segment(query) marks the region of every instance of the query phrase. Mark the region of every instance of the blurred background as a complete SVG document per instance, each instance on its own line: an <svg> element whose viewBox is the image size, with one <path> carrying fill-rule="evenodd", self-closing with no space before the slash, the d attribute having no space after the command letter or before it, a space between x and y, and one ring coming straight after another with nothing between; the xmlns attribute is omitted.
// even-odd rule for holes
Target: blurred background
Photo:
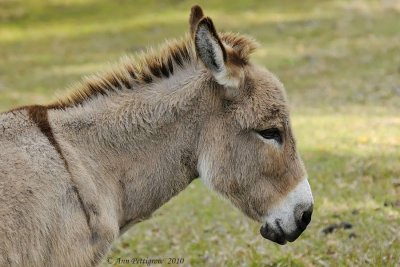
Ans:
<svg viewBox="0 0 400 267"><path fill-rule="evenodd" d="M110 257L185 258L184 265L207 266L400 266L400 0L362 1L277 0L271 1L188 1L60 0L44 1L0 0L0 112L22 104L43 104L66 92L66 88L86 75L108 68L110 62L116 62L123 54L140 52L150 46L156 46L167 39L183 36L188 30L189 8L195 3L200 4L208 16L212 17L218 30L245 33L257 39L262 45L253 56L253 61L265 66L277 75L286 86L292 112L292 121L300 152L307 167L316 203L312 223L304 234L294 243L282 247L263 239L259 234L259 225L246 218L225 201L208 190L198 181L155 213L152 219L135 226L113 245Z"/></svg>

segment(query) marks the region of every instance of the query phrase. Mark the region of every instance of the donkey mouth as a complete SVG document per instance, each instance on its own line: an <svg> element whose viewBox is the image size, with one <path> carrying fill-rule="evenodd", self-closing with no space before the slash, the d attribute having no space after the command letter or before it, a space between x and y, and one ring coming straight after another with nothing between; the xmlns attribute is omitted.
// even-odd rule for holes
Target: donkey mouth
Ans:
<svg viewBox="0 0 400 267"><path fill-rule="evenodd" d="M275 227L273 227L273 228L266 223L260 229L260 233L264 238L276 243L280 245L283 245L287 243L287 241L292 242L296 240L298 238L305 228L301 229L297 229L297 230L290 234L286 234L283 229L280 223L280 219L276 219L278 220L275 220Z"/></svg>
<svg viewBox="0 0 400 267"><path fill-rule="evenodd" d="M266 224L261 227L260 229L260 233L264 238L276 243L280 245L283 245L287 243L287 240L285 235L282 229L279 224L278 222L277 225L278 230L275 230L270 227Z"/></svg>

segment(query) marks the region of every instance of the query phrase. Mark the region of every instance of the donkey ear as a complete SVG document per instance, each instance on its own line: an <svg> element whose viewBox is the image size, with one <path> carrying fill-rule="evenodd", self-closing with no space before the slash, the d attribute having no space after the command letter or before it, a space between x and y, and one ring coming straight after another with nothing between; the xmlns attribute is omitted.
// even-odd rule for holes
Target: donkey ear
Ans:
<svg viewBox="0 0 400 267"><path fill-rule="evenodd" d="M232 75L227 64L227 52L219 37L211 19L208 17L206 17L201 19L198 23L197 28L194 35L194 39L195 47L197 55L201 60L209 71L212 73L217 82L221 85L229 87L234 88L238 87L238 79Z"/></svg>
<svg viewBox="0 0 400 267"><path fill-rule="evenodd" d="M195 33L197 26L199 22L204 16L204 15L203 11L201 7L197 5L195 5L191 8L191 12L189 20L191 36L193 37Z"/></svg>

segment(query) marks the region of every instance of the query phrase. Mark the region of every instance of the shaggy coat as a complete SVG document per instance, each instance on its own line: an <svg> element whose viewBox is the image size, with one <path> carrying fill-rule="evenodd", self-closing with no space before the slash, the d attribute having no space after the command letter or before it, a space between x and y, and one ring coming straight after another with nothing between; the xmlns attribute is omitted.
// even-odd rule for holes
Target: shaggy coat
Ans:
<svg viewBox="0 0 400 267"><path fill-rule="evenodd" d="M114 240L132 225L147 218L158 208L189 185L199 175L209 187L229 199L248 216L263 223L267 222L273 208L278 206L307 176L297 151L290 125L288 109L282 83L268 71L251 63L248 56L257 46L251 38L231 33L217 33L211 19L203 16L202 10L195 5L190 18L190 35L181 40L168 42L157 52L148 52L136 60L127 57L111 72L88 78L75 88L70 96L45 106L25 106L0 114L0 266L94 266L100 263ZM291 232L292 223L282 217L281 227Z"/></svg>

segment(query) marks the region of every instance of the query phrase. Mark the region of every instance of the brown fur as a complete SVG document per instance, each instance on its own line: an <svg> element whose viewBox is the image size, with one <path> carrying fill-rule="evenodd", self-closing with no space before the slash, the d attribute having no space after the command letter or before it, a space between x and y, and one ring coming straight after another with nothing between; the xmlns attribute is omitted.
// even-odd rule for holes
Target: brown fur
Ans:
<svg viewBox="0 0 400 267"><path fill-rule="evenodd" d="M109 73L87 79L75 89L71 96L47 106L23 107L0 115L0 241L0 266L96 266L106 254L114 240L132 225L150 217L154 211L187 187L193 180L200 176L208 186L228 199L249 217L264 223L266 217L307 175L297 151L289 120L289 112L283 86L274 75L250 62L249 55L255 48L255 44L250 38L230 33L217 33L211 19L203 18L203 11L192 10L191 26L192 37L168 43L158 52L148 52L136 62L128 58ZM279 128L283 143L262 139L258 132L270 128ZM204 60L213 55L223 71L228 70L222 74L208 68ZM205 36L209 42L194 43L201 22L207 25ZM194 46L205 45L212 43L212 49L200 49ZM196 54L199 50L207 52L200 57ZM235 87L225 86L223 82ZM213 49L215 53L207 53Z"/></svg>
<svg viewBox="0 0 400 267"><path fill-rule="evenodd" d="M197 26L199 22L204 16L203 10L202 10L200 6L196 5L191 8L191 13L189 19L190 31L193 38L197 27Z"/></svg>
<svg viewBox="0 0 400 267"><path fill-rule="evenodd" d="M69 169L68 164L68 163L62 153L60 146L55 138L50 125L48 119L47 107L38 105L32 105L34 106L29 106L25 107L28 113L29 118L33 121L45 136L46 136L50 143L55 149L64 163L67 170Z"/></svg>

